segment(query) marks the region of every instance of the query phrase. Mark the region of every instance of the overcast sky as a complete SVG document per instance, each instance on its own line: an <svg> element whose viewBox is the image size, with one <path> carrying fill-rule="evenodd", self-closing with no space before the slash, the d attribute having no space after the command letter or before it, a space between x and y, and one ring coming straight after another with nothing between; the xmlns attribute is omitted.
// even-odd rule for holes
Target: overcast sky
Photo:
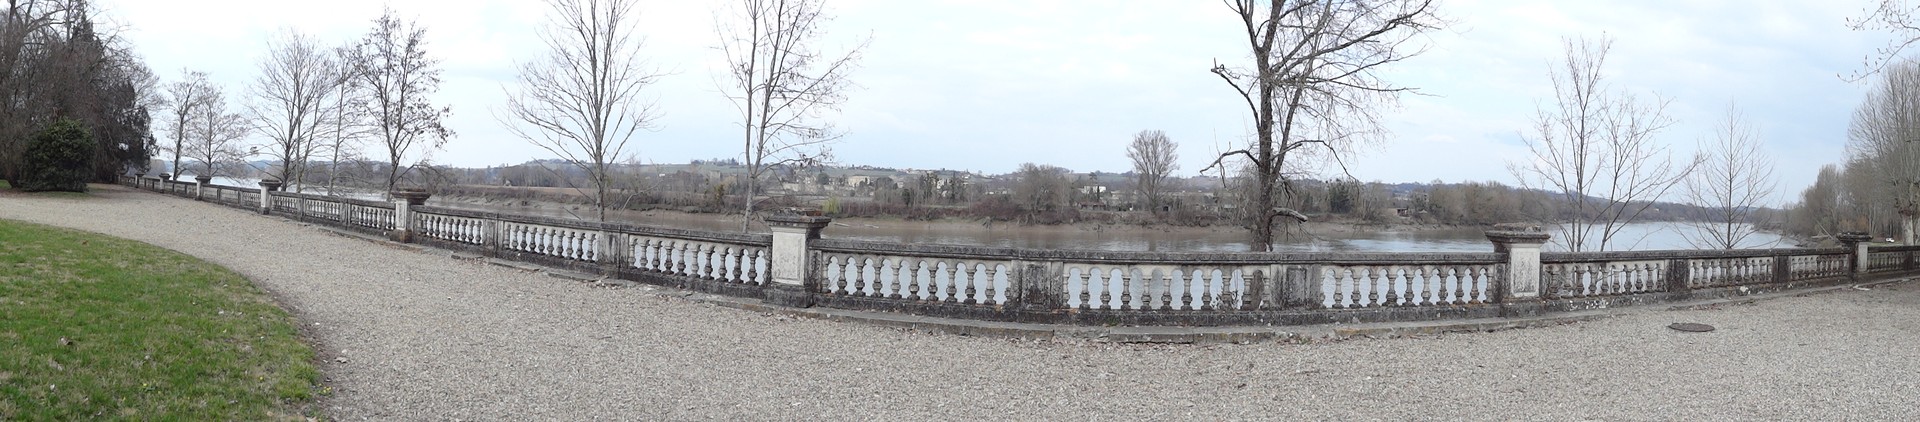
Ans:
<svg viewBox="0 0 1920 422"><path fill-rule="evenodd" d="M1215 152L1244 144L1250 125L1232 90L1206 70L1215 62L1244 63L1246 43L1233 14L1216 1L947 1L831 0L826 49L833 52L872 37L854 81L861 86L834 121L851 132L833 148L839 163L1004 173L1029 160L1084 171L1124 172L1131 168L1123 150L1133 132L1161 129L1179 144L1181 175L1191 175L1211 161ZM1776 158L1784 195L1809 185L1818 167L1843 159L1846 124L1867 85L1842 81L1887 36L1847 30L1844 19L1861 14L1866 1L1499 1L1443 0L1441 12L1454 24L1419 40L1428 52L1389 70L1388 80L1421 90L1382 115L1391 134L1377 147L1347 164L1364 181L1514 181L1506 163L1528 158L1523 144L1537 105L1551 97L1547 66L1562 55L1563 36L1616 37L1607 72L1614 86L1671 101L1667 112L1680 122L1658 136L1681 153L1711 134L1730 104L1746 110ZM364 33L385 4L425 25L431 53L446 69L438 101L454 109L449 125L458 134L434 160L463 167L508 164L552 156L506 133L494 117L504 102L503 86L514 82L513 65L542 54L535 32L546 11L542 2L530 0L372 0L292 1L104 0L101 6L164 81L177 80L183 68L209 72L234 98L255 76L269 36L289 28L342 44ZM643 56L671 74L649 92L664 114L657 131L641 134L636 153L643 162L672 163L740 155L738 116L717 89L715 71L722 66L712 22L720 1L642 0Z"/></svg>

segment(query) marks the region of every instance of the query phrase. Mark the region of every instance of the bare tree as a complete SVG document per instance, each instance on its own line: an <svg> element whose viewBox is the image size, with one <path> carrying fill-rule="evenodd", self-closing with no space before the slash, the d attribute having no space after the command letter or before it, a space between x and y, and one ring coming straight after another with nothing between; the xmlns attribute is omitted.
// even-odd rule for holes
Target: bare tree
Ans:
<svg viewBox="0 0 1920 422"><path fill-rule="evenodd" d="M185 146L193 136L192 131L199 126L194 119L202 115L199 109L206 106L212 97L217 95L217 88L213 87L205 72L182 70L181 79L165 85L168 98L168 115L164 125L169 136L173 137L173 143L170 148L162 146L162 149L172 153L171 167L172 171L170 179L177 179L181 171L180 162Z"/></svg>
<svg viewBox="0 0 1920 422"><path fill-rule="evenodd" d="M1145 200L1149 209L1158 214L1166 179L1179 168L1177 161L1178 157L1174 142L1161 130L1143 130L1135 135L1127 150L1127 155L1132 162L1136 188L1141 198Z"/></svg>
<svg viewBox="0 0 1920 422"><path fill-rule="evenodd" d="M1066 169L1054 166L1029 163L1022 163L1016 172L1014 185L1012 190L1015 202L1029 213L1045 213L1059 211L1071 206L1070 202L1073 196L1073 185L1068 176L1070 172Z"/></svg>
<svg viewBox="0 0 1920 422"><path fill-rule="evenodd" d="M333 103L326 106L322 117L323 129L317 138L323 143L328 162L325 186L328 195L337 195L343 169L342 164L348 161L363 161L361 141L369 135L374 128L370 121L370 108L358 106L371 101L349 65L354 48L350 45L334 48L332 52L334 59L340 66L332 84L328 85L333 92L327 96L333 99Z"/></svg>
<svg viewBox="0 0 1920 422"><path fill-rule="evenodd" d="M406 165L409 157L419 157L443 146L453 133L441 124L443 118L451 114L450 107L436 107L429 97L436 93L440 82L438 60L427 57L425 30L415 22L403 21L389 8L374 23L373 29L350 51L347 62L356 85L364 91L365 101L353 105L364 107L375 135L383 144L388 166L384 189L390 194L402 177L415 166Z"/></svg>
<svg viewBox="0 0 1920 422"><path fill-rule="evenodd" d="M1882 204L1890 204L1901 219L1901 235L1905 243L1912 244L1916 242L1916 227L1920 225L1920 62L1909 60L1894 64L1881 73L1881 77L1855 112L1850 125L1847 145L1851 162L1868 163L1873 170L1864 174L1874 175L1881 187L1876 195ZM1856 173L1850 163L1847 173Z"/></svg>
<svg viewBox="0 0 1920 422"><path fill-rule="evenodd" d="M146 167L156 146L150 132L152 113L159 104L154 95L151 73L112 25L94 25L98 11L89 0L10 0L0 7L0 128L0 180L17 180L28 163L25 154L26 140L49 124L62 119L74 119L86 126L94 141L92 167L85 170L91 180L109 182L126 171Z"/></svg>
<svg viewBox="0 0 1920 422"><path fill-rule="evenodd" d="M766 170L774 166L809 165L825 160L831 154L826 145L844 135L832 125L819 121L826 113L838 110L851 86L848 77L866 44L862 43L837 56L822 52L815 45L824 33L821 25L830 19L823 13L823 0L739 0L734 3L732 19L719 22L720 49L726 56L731 86L725 88L742 117L744 163L747 168L742 230L747 230L752 220L758 183Z"/></svg>
<svg viewBox="0 0 1920 422"><path fill-rule="evenodd" d="M1509 164L1509 169L1525 188L1549 190L1557 195L1565 221L1558 226L1558 239L1571 251L1608 250L1616 235L1688 175L1699 160L1673 161L1667 147L1655 141L1654 135L1675 122L1664 113L1665 101L1642 102L1629 92L1615 91L1605 83L1602 71L1612 43L1607 37L1595 42L1583 39L1565 39L1566 57L1559 69L1548 71L1554 85L1554 107L1539 109L1535 121L1536 136L1524 138L1533 156L1532 160Z"/></svg>
<svg viewBox="0 0 1920 422"><path fill-rule="evenodd" d="M264 154L279 161L278 165L269 171L269 175L296 187L296 191L304 190L305 167L315 153L326 145L319 140L322 131L331 127L326 108L339 92L334 86L341 82L341 68L332 55L308 36L290 30L269 43L269 54L260 64L261 72L251 87L253 102L246 108L252 128L268 138Z"/></svg>
<svg viewBox="0 0 1920 422"><path fill-rule="evenodd" d="M632 25L637 13L631 0L547 0L554 13L542 37L550 50L544 59L520 64L520 91L510 96L503 124L516 135L564 159L586 174L592 192L587 192L598 210L598 219L605 222L614 165L623 158L628 143L637 131L647 129L657 116L653 106L641 97L642 90L656 81L661 75L644 68L638 53L641 41L634 37Z"/></svg>
<svg viewBox="0 0 1920 422"><path fill-rule="evenodd" d="M1775 195L1776 183L1773 173L1774 161L1764 149L1764 143L1755 129L1737 108L1729 106L1726 118L1711 140L1703 143L1699 149L1703 154L1700 166L1685 179L1683 192L1690 203L1703 208L1709 213L1708 218L1690 223L1694 230L1683 233L1695 248L1730 249L1748 246L1747 239L1757 232L1754 215Z"/></svg>
<svg viewBox="0 0 1920 422"><path fill-rule="evenodd" d="M1434 0L1232 0L1227 5L1240 18L1254 63L1250 69L1217 64L1210 70L1230 85L1243 99L1254 123L1254 138L1248 147L1223 153L1205 170L1223 166L1226 159L1241 156L1251 163L1254 179L1252 208L1249 212L1253 251L1270 251L1277 217L1299 218L1300 213L1281 207L1277 193L1292 175L1305 173L1305 162L1326 156L1338 164L1341 156L1381 132L1374 109L1378 104L1395 101L1399 93L1411 90L1389 84L1375 72L1419 53L1404 48L1414 37L1441 24Z"/></svg>
<svg viewBox="0 0 1920 422"><path fill-rule="evenodd" d="M228 112L226 103L220 92L216 89L207 92L206 101L195 109L195 116L191 119L195 126L189 131L192 141L185 147L189 156L201 166L196 175L209 177L226 176L230 174L230 165L251 154L242 150L240 143L249 134L245 116Z"/></svg>
<svg viewBox="0 0 1920 422"><path fill-rule="evenodd" d="M1811 236L1832 235L1840 231L1840 196L1842 175L1838 167L1832 164L1822 166L1818 173L1814 184L1803 190L1800 196L1801 202L1794 207L1789 219L1789 231Z"/></svg>

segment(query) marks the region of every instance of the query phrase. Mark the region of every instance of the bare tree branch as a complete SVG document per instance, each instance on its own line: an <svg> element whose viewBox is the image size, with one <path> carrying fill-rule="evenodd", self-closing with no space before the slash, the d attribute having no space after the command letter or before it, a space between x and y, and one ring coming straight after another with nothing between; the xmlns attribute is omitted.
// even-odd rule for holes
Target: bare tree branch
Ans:
<svg viewBox="0 0 1920 422"><path fill-rule="evenodd" d="M821 25L827 21L822 0L739 0L734 2L732 19L717 22L720 39L719 48L727 58L731 86L726 87L728 96L741 114L743 134L743 160L747 168L742 230L749 229L760 180L766 170L782 163L814 163L828 157L828 144L844 135L830 124L818 121L828 112L838 111L852 85L849 76L866 45L867 40L837 56L821 53L814 45L824 33Z"/></svg>
<svg viewBox="0 0 1920 422"><path fill-rule="evenodd" d="M404 164L408 158L424 155L442 147L454 133L442 125L442 119L451 114L450 107L436 107L429 97L437 91L440 81L438 61L427 56L425 30L415 22L403 21L389 8L374 22L374 26L348 54L348 62L355 82L367 100L350 104L363 108L384 147L388 163L385 189L389 194L412 166Z"/></svg>
<svg viewBox="0 0 1920 422"><path fill-rule="evenodd" d="M1282 185L1282 176L1318 157L1323 151L1300 148L1308 142L1327 146L1324 153L1346 172L1342 155L1381 132L1374 109L1378 104L1394 102L1396 95L1412 89L1388 84L1376 72L1420 52L1404 48L1416 35L1441 26L1433 0L1354 1L1348 0L1228 0L1227 5L1240 19L1254 63L1250 69L1237 69L1216 63L1210 71L1223 79L1246 102L1255 122L1253 144L1244 150L1222 154L1207 170L1219 166L1228 155L1243 154L1249 158L1256 188L1249 217L1254 251L1271 250L1274 219L1283 215L1275 193Z"/></svg>
<svg viewBox="0 0 1920 422"><path fill-rule="evenodd" d="M520 64L520 92L510 94L506 117L495 116L515 135L568 161L587 175L592 192L574 187L593 200L601 222L606 220L613 165L625 158L628 144L638 131L649 129L658 115L654 105L641 97L642 90L654 83L662 74L645 68L637 53L642 41L635 36L632 26L638 17L632 0L547 0L553 13L541 37L550 50L544 59Z"/></svg>
<svg viewBox="0 0 1920 422"><path fill-rule="evenodd" d="M1562 242L1570 251L1607 250L1624 227L1638 218L1685 178L1700 162L1697 156L1676 164L1665 146L1655 141L1654 135L1674 123L1664 112L1666 101L1642 102L1629 93L1614 91L1604 83L1603 70L1612 40L1604 38L1598 42L1566 39L1566 57L1558 71L1549 71L1555 90L1554 108L1539 110L1535 123L1536 137L1524 138L1534 158L1527 162L1509 163L1509 169L1524 187L1554 191L1562 203L1557 242Z"/></svg>

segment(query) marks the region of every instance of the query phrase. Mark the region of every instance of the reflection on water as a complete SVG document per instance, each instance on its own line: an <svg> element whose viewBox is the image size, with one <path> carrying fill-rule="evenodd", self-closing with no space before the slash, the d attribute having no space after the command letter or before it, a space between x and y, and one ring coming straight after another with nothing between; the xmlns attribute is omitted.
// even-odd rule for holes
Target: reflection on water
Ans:
<svg viewBox="0 0 1920 422"><path fill-rule="evenodd" d="M1128 227L1108 230L1091 230L1068 226L1034 227L1003 223L981 225L903 221L872 221L848 220L836 222L822 233L826 238L884 242L961 245L1014 248L1178 252L1248 252L1247 233L1231 229L1166 231ZM1494 249L1481 228L1459 228L1455 229L1294 233L1275 245L1278 251L1428 252L1490 252ZM1646 250L1695 249L1682 234L1695 229L1679 223L1637 223L1623 228L1610 245L1609 250ZM660 212L609 210L609 220L636 224L688 229L737 232L740 228L738 217ZM434 199L430 205L515 213L565 219L592 219L593 211L584 207L574 210L521 207L487 207ZM1775 234L1755 233L1742 247L1791 247ZM1565 250L1564 245L1549 245L1548 250ZM765 230L756 224L756 232ZM1557 239L1561 235L1549 230Z"/></svg>

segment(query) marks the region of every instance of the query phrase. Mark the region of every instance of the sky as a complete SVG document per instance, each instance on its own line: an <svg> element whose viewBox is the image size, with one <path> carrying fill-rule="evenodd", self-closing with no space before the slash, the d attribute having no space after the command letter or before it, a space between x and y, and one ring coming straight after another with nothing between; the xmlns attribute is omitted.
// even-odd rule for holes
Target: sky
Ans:
<svg viewBox="0 0 1920 422"><path fill-rule="evenodd" d="M1238 18L1216 1L1020 0L828 0L829 21L820 48L838 52L869 40L852 78L857 87L830 121L848 133L831 147L837 164L1005 173L1028 161L1081 171L1124 172L1132 168L1124 147L1139 130L1163 130L1179 145L1178 176L1193 176L1220 152L1244 146L1252 127L1235 92L1207 70L1215 64L1249 62ZM1391 84L1418 89L1379 111L1387 135L1347 161L1347 172L1362 180L1396 182L1516 181L1507 164L1531 159L1525 145L1537 109L1552 100L1548 66L1563 57L1566 37L1614 38L1605 73L1611 86L1644 98L1662 98L1676 123L1656 136L1679 155L1712 136L1730 107L1742 109L1778 162L1779 204L1810 184L1820 166L1843 161L1847 122L1870 84L1844 81L1889 35L1849 30L1845 19L1862 15L1870 0L1812 1L1529 1L1441 0L1440 13L1450 24L1414 40L1424 52L1381 73ZM446 124L457 134L432 161L466 167L512 164L554 156L506 132L500 118L518 63L540 58L545 47L536 36L547 14L545 2L526 0L337 0L318 2L235 0L103 0L96 3L164 82L177 80L185 69L208 72L233 98L243 98L275 33L298 31L335 45L359 38L387 6L425 26L429 52L445 69L437 102L454 110ZM720 89L723 64L714 27L721 0L639 0L643 57L666 74L646 94L664 115L629 148L639 161L657 164L741 156L739 116Z"/></svg>

